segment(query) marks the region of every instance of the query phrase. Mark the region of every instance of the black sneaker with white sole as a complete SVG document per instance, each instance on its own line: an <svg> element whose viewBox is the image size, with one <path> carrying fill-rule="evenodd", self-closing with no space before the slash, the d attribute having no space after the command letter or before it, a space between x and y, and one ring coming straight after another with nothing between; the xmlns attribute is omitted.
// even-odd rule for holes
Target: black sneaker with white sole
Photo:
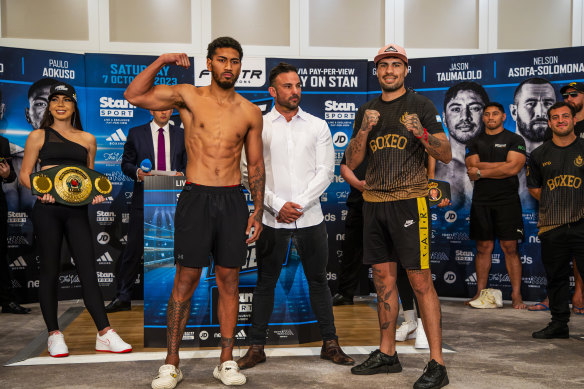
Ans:
<svg viewBox="0 0 584 389"><path fill-rule="evenodd" d="M449 384L447 373L445 366L441 365L433 359L426 365L424 372L416 382L413 387L415 389L436 389L441 388Z"/></svg>
<svg viewBox="0 0 584 389"><path fill-rule="evenodd" d="M361 364L356 366L351 369L351 373L357 375L371 375L381 373L397 373L402 371L402 367L396 353L392 356L385 354L378 349L371 353L368 359Z"/></svg>

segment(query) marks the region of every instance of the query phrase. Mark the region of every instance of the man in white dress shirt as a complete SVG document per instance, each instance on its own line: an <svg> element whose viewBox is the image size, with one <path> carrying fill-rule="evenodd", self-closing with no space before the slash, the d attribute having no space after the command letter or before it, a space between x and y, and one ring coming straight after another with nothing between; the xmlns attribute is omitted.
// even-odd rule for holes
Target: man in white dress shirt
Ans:
<svg viewBox="0 0 584 389"><path fill-rule="evenodd" d="M334 174L334 152L330 130L326 122L302 110L299 106L301 98L301 83L295 67L285 63L281 63L271 70L269 77L270 84L269 91L275 102L274 108L263 117L264 127L262 135L266 180L264 203L263 230L256 244L256 253L258 265L258 279L253 298L251 327L248 333L251 345L246 354L237 362L241 369L250 368L266 360L264 348L269 320L274 306L274 290L291 242L296 246L308 282L311 306L317 319L323 342L321 358L330 360L338 364L352 365L355 361L341 350L335 330L331 294L328 286L326 269L328 257L327 233L319 198L330 184Z"/></svg>

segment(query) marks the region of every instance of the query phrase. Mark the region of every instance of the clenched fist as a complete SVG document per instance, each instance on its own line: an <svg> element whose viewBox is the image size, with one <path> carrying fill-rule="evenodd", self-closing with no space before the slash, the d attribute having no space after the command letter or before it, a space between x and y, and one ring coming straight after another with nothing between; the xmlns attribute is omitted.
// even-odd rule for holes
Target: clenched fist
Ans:
<svg viewBox="0 0 584 389"><path fill-rule="evenodd" d="M413 135L419 138L420 137L424 134L424 129L419 119L418 115L414 113L414 114L405 115L403 121L404 126L405 126L408 131L412 132Z"/></svg>
<svg viewBox="0 0 584 389"><path fill-rule="evenodd" d="M167 54L163 54L160 58L162 59L165 64L174 64L178 66L181 66L187 69L190 67L190 61L186 53L168 53Z"/></svg>
<svg viewBox="0 0 584 389"><path fill-rule="evenodd" d="M366 110L365 113L361 126L360 131L362 131L366 133L370 132L373 127L377 124L380 116L379 112L375 110Z"/></svg>

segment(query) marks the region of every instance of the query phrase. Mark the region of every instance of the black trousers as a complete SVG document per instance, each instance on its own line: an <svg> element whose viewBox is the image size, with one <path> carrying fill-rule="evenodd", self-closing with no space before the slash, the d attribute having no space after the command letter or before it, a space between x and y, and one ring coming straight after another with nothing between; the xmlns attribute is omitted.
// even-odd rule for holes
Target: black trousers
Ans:
<svg viewBox="0 0 584 389"><path fill-rule="evenodd" d="M117 298L122 301L127 302L131 301L132 290L134 286L137 275L141 268L140 264L143 257L144 247L144 210L143 206L130 207L130 214L127 243L122 255L118 271L116 276L117 280Z"/></svg>
<svg viewBox="0 0 584 389"><path fill-rule="evenodd" d="M570 313L569 305L570 301L570 297L569 277L571 273L570 261L574 260L580 274L584 274L584 218L579 221L563 225L540 235L542 260L546 274L547 280L547 289L552 320L566 323L569 321Z"/></svg>
<svg viewBox="0 0 584 389"><path fill-rule="evenodd" d="M3 191L0 195L0 305L5 305L15 300L12 288L12 283L8 258L7 255L7 204Z"/></svg>
<svg viewBox="0 0 584 389"><path fill-rule="evenodd" d="M291 242L297 249L308 282L311 307L317 319L323 341L337 339L333 313L331 293L328 285L326 268L328 260L328 248L327 233L324 221L319 224L311 227L295 229L275 229L264 225L263 230L256 244L256 253L258 265L258 281L253 295L252 312L252 324L249 334L251 344L265 344L268 325L274 306L274 290Z"/></svg>
<svg viewBox="0 0 584 389"><path fill-rule="evenodd" d="M86 307L95 322L97 329L101 330L110 325L105 310L102 293L98 283L96 272L96 260L93 247L93 234L90 227L87 206L76 207L59 204L44 204L37 200L33 208L32 218L39 249L40 271L39 300L42 313L49 332L59 330L57 315L58 298L57 293L59 282L61 248L63 237L66 238L72 255L82 288L83 299Z"/></svg>
<svg viewBox="0 0 584 389"><path fill-rule="evenodd" d="M353 298L354 294L359 282L360 270L362 266L363 246L363 214L362 210L363 202L359 202L361 203L348 205L348 211L345 223L345 239L342 244L343 254L342 260L340 263L338 293L348 298Z"/></svg>

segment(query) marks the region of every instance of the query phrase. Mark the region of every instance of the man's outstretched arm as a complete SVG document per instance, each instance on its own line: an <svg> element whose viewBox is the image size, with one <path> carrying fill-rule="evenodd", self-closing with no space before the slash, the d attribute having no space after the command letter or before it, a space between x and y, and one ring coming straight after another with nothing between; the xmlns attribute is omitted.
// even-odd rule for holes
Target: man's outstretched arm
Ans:
<svg viewBox="0 0 584 389"><path fill-rule="evenodd" d="M132 104L139 107L150 110L166 110L172 108L181 108L184 103L180 93L182 86L180 85L173 86L165 85L153 85L156 76L163 67L172 64L183 67L187 70L190 66L190 62L188 56L183 53L170 53L161 55L161 56L134 78L124 93L126 100Z"/></svg>

